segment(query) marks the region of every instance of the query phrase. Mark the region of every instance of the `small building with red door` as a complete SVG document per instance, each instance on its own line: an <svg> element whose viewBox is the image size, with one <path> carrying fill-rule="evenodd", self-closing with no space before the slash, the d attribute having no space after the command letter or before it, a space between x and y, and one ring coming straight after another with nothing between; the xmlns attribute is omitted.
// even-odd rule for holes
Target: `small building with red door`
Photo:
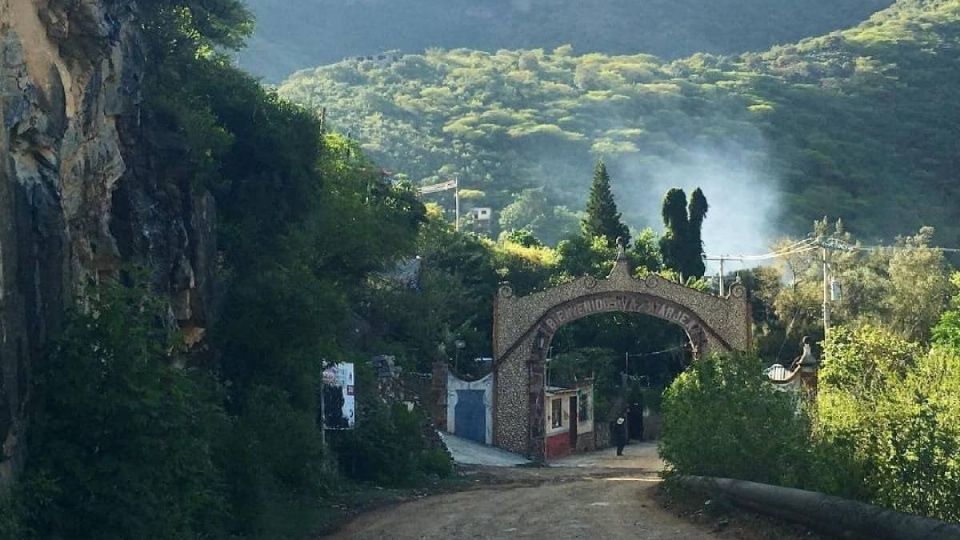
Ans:
<svg viewBox="0 0 960 540"><path fill-rule="evenodd" d="M573 388L547 386L545 393L544 419L546 436L545 447L546 460L559 458L573 453L594 450L596 446L594 434L594 413L593 384L592 380L579 383Z"/></svg>

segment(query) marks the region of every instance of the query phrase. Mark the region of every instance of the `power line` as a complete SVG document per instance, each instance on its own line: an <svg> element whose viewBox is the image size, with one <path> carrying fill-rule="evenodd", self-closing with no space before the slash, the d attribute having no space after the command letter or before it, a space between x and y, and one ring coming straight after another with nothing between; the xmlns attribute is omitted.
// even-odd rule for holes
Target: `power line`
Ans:
<svg viewBox="0 0 960 540"><path fill-rule="evenodd" d="M767 253L756 255L705 255L704 260L735 260L742 261L765 260L810 251L817 248L814 239L808 238Z"/></svg>
<svg viewBox="0 0 960 540"><path fill-rule="evenodd" d="M670 348L658 351L651 352L637 353L624 353L630 357L637 357L652 356L664 354L680 350L685 350L688 348L688 344L682 344Z"/></svg>
<svg viewBox="0 0 960 540"><path fill-rule="evenodd" d="M915 250L926 249L945 252L960 252L960 248L947 248L935 246L852 246L852 249L862 251L870 251L893 250Z"/></svg>
<svg viewBox="0 0 960 540"><path fill-rule="evenodd" d="M785 247L779 250L757 255L704 255L704 260L717 261L723 260L752 261L764 260L808 252L821 248L846 251L871 251L894 250L921 250L925 249L951 253L960 253L960 248L952 248L936 246L918 246L876 245L865 246L848 244L842 241L834 239L827 239L823 241L808 238Z"/></svg>

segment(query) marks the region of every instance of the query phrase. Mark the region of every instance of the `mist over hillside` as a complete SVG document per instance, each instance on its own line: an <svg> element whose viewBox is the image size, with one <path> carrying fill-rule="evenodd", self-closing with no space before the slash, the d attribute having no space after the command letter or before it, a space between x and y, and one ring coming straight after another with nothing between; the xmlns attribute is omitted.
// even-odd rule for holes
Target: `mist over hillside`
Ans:
<svg viewBox="0 0 960 540"><path fill-rule="evenodd" d="M951 199L958 194L956 144L960 105L950 92L959 82L960 1L902 0L852 29L755 54L728 57L699 54L673 62L646 55L611 56L595 53L578 56L570 47L490 53L463 49L393 57L380 61L349 61L295 74L280 87L281 95L313 108L327 107L334 127L352 135L378 161L420 183L459 175L465 187L483 191L482 203L511 218L505 228L532 227L538 235L552 241L582 207L595 159L606 159L624 217L633 227L659 226L657 206L666 186L704 186L712 207L707 222L707 249L739 252L764 247L737 245L736 238L768 239L782 233L804 234L816 218L838 216L856 233L870 239L889 239L928 224L937 227L940 242L960 244L960 231Z"/></svg>
<svg viewBox="0 0 960 540"><path fill-rule="evenodd" d="M373 55L390 50L417 54L431 47L481 49L551 48L570 43L578 53L601 52L617 54L643 52L672 60L698 52L725 54L757 50L854 25L893 2L887 0L458 0L246 0L257 19L257 29L247 48L238 57L241 66L273 83L299 69L339 61L347 57Z"/></svg>

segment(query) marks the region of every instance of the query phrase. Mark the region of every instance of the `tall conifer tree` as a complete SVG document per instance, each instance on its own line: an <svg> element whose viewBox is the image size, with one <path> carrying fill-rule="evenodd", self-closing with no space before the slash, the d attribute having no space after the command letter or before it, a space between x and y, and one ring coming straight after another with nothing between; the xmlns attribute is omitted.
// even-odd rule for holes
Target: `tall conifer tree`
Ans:
<svg viewBox="0 0 960 540"><path fill-rule="evenodd" d="M621 220L621 214L618 212L610 184L610 178L604 163L600 160L596 166L586 209L587 215L583 222L584 233L588 236L603 236L611 247L615 245L618 237L623 239L624 245L628 245L630 241L630 236L628 228Z"/></svg>
<svg viewBox="0 0 960 540"><path fill-rule="evenodd" d="M688 218L686 206L686 194L682 189L672 188L665 195L662 207L662 217L665 228L664 234L660 240L660 248L663 261L665 266L678 272L682 275L684 274L684 262L683 247L687 236Z"/></svg>
<svg viewBox="0 0 960 540"><path fill-rule="evenodd" d="M709 207L705 196L700 188L696 188L690 195L688 228L689 232L689 238L687 246L687 267L689 276L702 277L706 272L703 256L702 226L708 211Z"/></svg>
<svg viewBox="0 0 960 540"><path fill-rule="evenodd" d="M708 203L702 191L698 187L691 195L688 207L686 193L680 188L671 188L665 196L662 209L662 216L666 230L660 241L660 249L665 266L679 272L684 280L691 277L699 278L705 274L705 266L703 261L702 226L708 210Z"/></svg>

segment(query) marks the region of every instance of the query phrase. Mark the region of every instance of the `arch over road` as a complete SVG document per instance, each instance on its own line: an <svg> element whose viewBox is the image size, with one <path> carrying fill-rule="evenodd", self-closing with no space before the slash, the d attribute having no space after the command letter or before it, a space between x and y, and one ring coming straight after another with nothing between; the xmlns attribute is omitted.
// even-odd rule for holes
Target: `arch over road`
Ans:
<svg viewBox="0 0 960 540"><path fill-rule="evenodd" d="M626 258L620 254L608 278L599 280L589 276L523 297L515 297L509 285L501 285L494 303L494 385L493 438L496 446L539 460L544 459L544 415L545 365L547 350L556 331L565 324L595 314L611 312L631 312L647 314L679 325L687 334L696 357L707 353L749 349L751 342L751 318L746 288L741 284L735 284L727 297L713 296L651 274L642 279L633 278Z"/></svg>

